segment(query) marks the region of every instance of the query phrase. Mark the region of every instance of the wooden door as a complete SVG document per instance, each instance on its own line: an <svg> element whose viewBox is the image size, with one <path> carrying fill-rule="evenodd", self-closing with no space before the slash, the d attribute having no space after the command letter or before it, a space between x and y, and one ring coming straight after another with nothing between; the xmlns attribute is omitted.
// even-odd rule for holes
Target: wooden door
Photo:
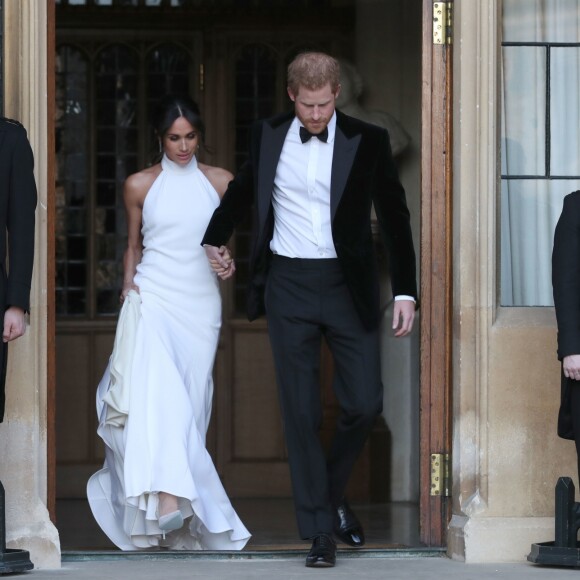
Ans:
<svg viewBox="0 0 580 580"><path fill-rule="evenodd" d="M452 44L434 44L433 36L434 20L434 0L423 0L423 94L422 99L421 271L421 416L420 471L421 475L420 498L421 541L428 546L442 546L446 544L445 531L450 515L450 498L445 494L431 495L431 454L448 454L451 450L451 419L452 277ZM451 11L454 4L449 1L436 4L446 4Z"/></svg>

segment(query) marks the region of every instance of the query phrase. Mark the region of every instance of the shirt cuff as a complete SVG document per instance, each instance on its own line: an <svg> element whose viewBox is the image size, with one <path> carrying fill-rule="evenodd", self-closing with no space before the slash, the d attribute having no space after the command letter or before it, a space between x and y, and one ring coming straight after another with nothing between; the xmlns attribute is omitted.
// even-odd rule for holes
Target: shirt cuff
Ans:
<svg viewBox="0 0 580 580"><path fill-rule="evenodd" d="M416 303L416 299L413 297L409 295L398 295L394 297L395 302L396 301L405 300L410 300Z"/></svg>

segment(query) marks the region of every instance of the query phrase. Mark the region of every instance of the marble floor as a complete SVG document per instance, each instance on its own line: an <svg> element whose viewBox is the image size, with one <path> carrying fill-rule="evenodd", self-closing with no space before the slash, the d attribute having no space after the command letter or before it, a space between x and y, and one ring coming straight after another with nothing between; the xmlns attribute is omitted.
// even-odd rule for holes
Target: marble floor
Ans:
<svg viewBox="0 0 580 580"><path fill-rule="evenodd" d="M306 543L299 541L292 504L290 499L239 499L232 502L241 519L253 535L247 546L246 550L265 550L304 549ZM378 549L399 548L415 548L421 546L419 539L419 511L417 505L409 503L396 503L378 504L363 503L352 505L365 530L367 541L366 547ZM86 500L73 499L69 500L57 500L57 525L63 551L75 551L108 550L116 548L102 532L92 516Z"/></svg>

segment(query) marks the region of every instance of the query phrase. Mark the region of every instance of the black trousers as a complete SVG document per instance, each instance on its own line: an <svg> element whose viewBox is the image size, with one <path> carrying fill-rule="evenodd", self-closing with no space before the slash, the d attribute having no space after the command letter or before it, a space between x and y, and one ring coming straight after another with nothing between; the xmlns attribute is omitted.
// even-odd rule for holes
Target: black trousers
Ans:
<svg viewBox="0 0 580 580"><path fill-rule="evenodd" d="M265 299L269 333L274 359L287 447L299 533L304 540L320 533L333 533L333 508L342 498L354 464L382 407L382 391L378 331L369 331L364 328L355 309L337 259L305 260L274 256L267 281ZM327 342L334 359L333 389L341 410L328 457L324 453L319 437L322 415L319 377L321 344L323 336Z"/></svg>

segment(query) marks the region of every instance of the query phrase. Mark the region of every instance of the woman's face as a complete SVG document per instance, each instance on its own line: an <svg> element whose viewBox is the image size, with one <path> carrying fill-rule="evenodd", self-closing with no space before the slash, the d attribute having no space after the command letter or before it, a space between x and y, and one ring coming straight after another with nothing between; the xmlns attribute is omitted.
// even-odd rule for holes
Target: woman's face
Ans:
<svg viewBox="0 0 580 580"><path fill-rule="evenodd" d="M178 117L164 135L162 140L162 144L164 152L171 161L181 165L186 165L196 153L199 145L199 132L192 126L188 120L183 117Z"/></svg>

